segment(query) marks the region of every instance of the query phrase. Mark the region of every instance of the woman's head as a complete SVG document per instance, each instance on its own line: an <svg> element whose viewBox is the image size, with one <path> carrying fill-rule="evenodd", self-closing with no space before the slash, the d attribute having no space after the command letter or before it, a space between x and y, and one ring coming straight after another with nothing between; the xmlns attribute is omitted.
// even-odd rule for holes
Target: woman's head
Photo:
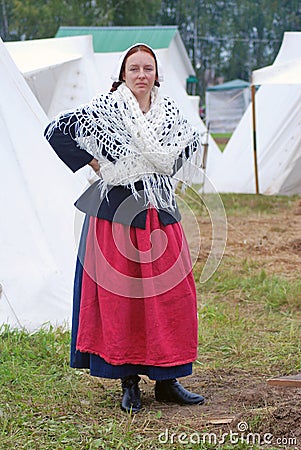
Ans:
<svg viewBox="0 0 301 450"><path fill-rule="evenodd" d="M154 65L155 69L155 83L157 86L161 86L160 85L158 81L158 69L157 60L155 55L151 48L143 44L139 44L139 45L132 47L126 54L123 60L120 71L119 76L119 81L124 81L125 72L127 64L128 59L133 55L134 55L139 52L143 52L150 56L149 60L153 60Z"/></svg>
<svg viewBox="0 0 301 450"><path fill-rule="evenodd" d="M133 87L132 82L134 81L135 73L138 77L138 71L143 78L143 73L146 80L150 80L153 83L151 87L154 85L160 87L159 78L158 62L155 54L151 48L144 44L136 44L129 49L120 59L116 73L111 77L116 81L113 84L111 91L116 90L121 83L125 81L129 88Z"/></svg>

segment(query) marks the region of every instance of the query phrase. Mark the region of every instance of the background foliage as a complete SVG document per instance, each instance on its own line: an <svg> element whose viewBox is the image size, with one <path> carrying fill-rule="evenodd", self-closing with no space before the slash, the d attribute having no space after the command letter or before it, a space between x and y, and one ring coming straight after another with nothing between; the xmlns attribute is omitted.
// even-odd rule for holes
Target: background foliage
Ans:
<svg viewBox="0 0 301 450"><path fill-rule="evenodd" d="M208 83L222 77L225 81L236 78L249 79L252 70L272 63L278 51L285 31L299 31L301 23L301 5L299 0L165 0L113 0L0 0L0 35L4 41L53 37L59 26L92 26L177 25L200 81L200 93L203 94Z"/></svg>

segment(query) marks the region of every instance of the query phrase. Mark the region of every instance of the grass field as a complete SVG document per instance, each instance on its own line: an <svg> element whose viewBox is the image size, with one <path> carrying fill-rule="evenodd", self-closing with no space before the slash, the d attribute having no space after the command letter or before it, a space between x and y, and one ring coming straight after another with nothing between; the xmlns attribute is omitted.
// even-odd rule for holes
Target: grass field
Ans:
<svg viewBox="0 0 301 450"><path fill-rule="evenodd" d="M255 432L268 432L287 437L288 430L297 433L300 407L300 389L287 392L266 388L266 379L276 375L300 372L301 354L300 336L301 302L300 250L298 246L301 228L300 198L231 195L222 196L228 219L228 242L222 262L212 277L204 285L198 282L204 263L202 250L194 268L198 294L199 316L199 357L194 366L194 374L186 380L186 385L203 394L207 400L205 406L191 408L160 404L153 399L153 384L148 380L141 380L145 409L132 418L120 410L120 386L118 381L90 377L87 371L69 369L69 330L45 328L33 334L2 327L0 346L0 370L1 388L0 411L0 449L47 449L52 450L137 449L258 449L258 445L240 440L233 445L228 434L225 443L197 441L197 437L207 432L220 436L226 431L237 428L237 420ZM210 240L208 217L202 208L192 206L196 214L205 247ZM289 446L270 444L264 448L301 448L301 433L298 442L293 440ZM278 420L284 404L291 413ZM225 416L229 419L233 415L233 423L221 420ZM212 417L221 419L219 424L213 424Z"/></svg>

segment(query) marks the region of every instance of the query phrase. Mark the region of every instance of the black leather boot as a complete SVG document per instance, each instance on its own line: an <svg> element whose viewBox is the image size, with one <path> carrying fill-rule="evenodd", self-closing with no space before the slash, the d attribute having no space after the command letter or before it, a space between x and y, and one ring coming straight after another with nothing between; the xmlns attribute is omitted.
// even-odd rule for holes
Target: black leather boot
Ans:
<svg viewBox="0 0 301 450"><path fill-rule="evenodd" d="M164 402L173 402L182 405L186 404L187 405L200 404L204 403L204 397L200 395L190 392L183 387L176 379L167 379L169 380L156 381L155 388L155 397L157 401Z"/></svg>
<svg viewBox="0 0 301 450"><path fill-rule="evenodd" d="M140 397L140 390L138 384L141 378L137 375L132 375L121 379L123 395L121 405L121 409L129 413L136 413L142 408Z"/></svg>

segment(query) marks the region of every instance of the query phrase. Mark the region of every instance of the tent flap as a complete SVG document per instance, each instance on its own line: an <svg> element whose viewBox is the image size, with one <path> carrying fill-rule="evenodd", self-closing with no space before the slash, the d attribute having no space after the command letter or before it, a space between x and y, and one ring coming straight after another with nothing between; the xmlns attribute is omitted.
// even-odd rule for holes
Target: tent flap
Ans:
<svg viewBox="0 0 301 450"><path fill-rule="evenodd" d="M278 84L301 84L301 59L297 59L280 64L277 64L265 67L252 72L252 85Z"/></svg>

